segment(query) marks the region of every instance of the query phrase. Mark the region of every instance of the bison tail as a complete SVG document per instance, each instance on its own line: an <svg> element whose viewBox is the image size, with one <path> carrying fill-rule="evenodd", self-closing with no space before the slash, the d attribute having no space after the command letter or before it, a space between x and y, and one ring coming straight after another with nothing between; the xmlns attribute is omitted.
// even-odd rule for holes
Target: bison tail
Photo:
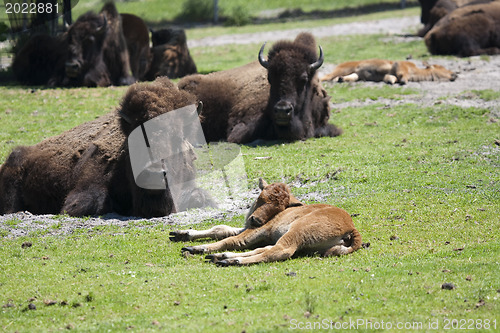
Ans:
<svg viewBox="0 0 500 333"><path fill-rule="evenodd" d="M350 233L351 239L352 242L348 253L351 253L361 248L362 244L362 238L361 234L356 230L358 229L352 229L354 230Z"/></svg>

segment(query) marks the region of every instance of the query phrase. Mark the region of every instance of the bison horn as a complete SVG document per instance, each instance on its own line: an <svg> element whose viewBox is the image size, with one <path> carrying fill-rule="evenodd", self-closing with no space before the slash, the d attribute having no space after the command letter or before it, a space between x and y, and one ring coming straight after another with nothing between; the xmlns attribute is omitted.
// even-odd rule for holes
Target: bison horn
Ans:
<svg viewBox="0 0 500 333"><path fill-rule="evenodd" d="M321 67L324 61L324 56L323 51L321 46L319 46L320 54L318 60L314 63L310 65L310 69L313 71L314 71Z"/></svg>
<svg viewBox="0 0 500 333"><path fill-rule="evenodd" d="M267 60L264 59L263 54L263 53L266 43L264 43L261 48L258 56L259 62L263 67L267 69L269 65Z"/></svg>
<svg viewBox="0 0 500 333"><path fill-rule="evenodd" d="M96 30L96 33L104 33L106 31L107 25L107 19L105 15L101 14L101 16L103 20L103 24L99 26Z"/></svg>

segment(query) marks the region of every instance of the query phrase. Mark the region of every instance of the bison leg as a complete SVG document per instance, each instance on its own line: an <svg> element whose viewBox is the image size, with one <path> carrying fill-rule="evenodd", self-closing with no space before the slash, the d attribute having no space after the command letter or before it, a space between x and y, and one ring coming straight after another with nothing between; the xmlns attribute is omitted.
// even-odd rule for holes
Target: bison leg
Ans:
<svg viewBox="0 0 500 333"><path fill-rule="evenodd" d="M359 80L359 75L357 73L353 73L348 75L340 77L338 81L339 82L355 82Z"/></svg>
<svg viewBox="0 0 500 333"><path fill-rule="evenodd" d="M224 252L220 253L210 254L205 257L205 259L209 260L214 263L216 263L220 261L225 259L229 259L241 257L248 257L256 255L261 253L271 248L273 246L272 245L264 247L255 249L256 250L241 253L229 252Z"/></svg>
<svg viewBox="0 0 500 333"><path fill-rule="evenodd" d="M295 252L298 247L291 245L280 244L279 241L276 245L263 248L262 251L257 251L257 254L249 256L242 256L225 259L215 263L220 266L239 265L247 265L265 262L269 262L282 261L291 258Z"/></svg>
<svg viewBox="0 0 500 333"><path fill-rule="evenodd" d="M25 161L28 150L28 147L18 147L11 153L5 163L0 168L0 214L11 213L17 212L25 209L23 201L23 161Z"/></svg>
<svg viewBox="0 0 500 333"><path fill-rule="evenodd" d="M386 74L383 79L384 82L388 84L394 84L398 81L397 80L396 76L390 74ZM407 83L403 81L404 83L401 84Z"/></svg>
<svg viewBox="0 0 500 333"><path fill-rule="evenodd" d="M179 241L189 241L204 238L208 238L216 240L220 240L225 238L239 234L245 229L241 228L232 227L224 225L218 225L211 228L212 229L198 231L193 229L185 230L174 231L170 232L170 240L178 242Z"/></svg>
<svg viewBox="0 0 500 333"><path fill-rule="evenodd" d="M222 240L214 243L182 248L182 252L187 251L194 254L199 254L223 251L226 250L237 250L246 249L253 246L263 242L268 238L267 231L263 228L259 228L255 229L247 229L238 235L229 237Z"/></svg>
<svg viewBox="0 0 500 333"><path fill-rule="evenodd" d="M65 213L71 216L86 216L101 215L107 213L112 210L110 208L108 192L106 187L100 184L90 184L84 189L79 188L75 189L69 193L65 200L61 213Z"/></svg>

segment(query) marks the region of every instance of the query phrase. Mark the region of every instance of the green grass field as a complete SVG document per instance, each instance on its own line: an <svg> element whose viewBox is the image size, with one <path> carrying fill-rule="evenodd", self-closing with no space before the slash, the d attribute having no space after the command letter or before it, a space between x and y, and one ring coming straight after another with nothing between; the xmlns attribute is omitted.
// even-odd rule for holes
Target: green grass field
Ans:
<svg viewBox="0 0 500 333"><path fill-rule="evenodd" d="M344 129L343 136L256 147L242 146L250 187L256 187L258 178L303 185L291 189L298 197L312 193L323 202L341 207L353 215L354 223L370 247L340 258L302 257L282 262L243 267L220 268L205 262L201 256L183 257L180 249L188 244L170 242L167 235L176 226L152 225L148 220L131 223L128 227L104 226L92 229L81 229L68 236L51 236L41 233L15 238L9 238L7 228L16 226L20 221L12 220L0 226L0 330L8 332L84 331L179 332L283 332L293 330L419 332L467 331L500 332L500 181L499 122L492 121L491 109L465 108L439 103L430 107L408 102L391 108L376 103L370 106L348 107L333 111L331 121ZM35 143L110 111L117 106L127 87L62 89L45 89L11 85L0 88L0 163L4 162L12 147ZM421 41L394 44L384 41L384 35L321 38L320 42L330 63L370 57L401 59L410 54L419 59L427 59L429 55ZM253 60L259 45L195 48L191 51L200 71L212 71L234 67ZM375 86L327 84L326 89L335 102L375 100L379 97L396 101L421 94L418 90L384 85ZM191 227L204 228L222 223L237 226L243 225L244 215L225 221L207 220ZM474 91L470 93L485 100L500 100L497 90ZM441 289L444 283L454 284L454 290ZM238 32L252 31L253 27L241 28ZM255 159L264 155L271 159ZM403 13L415 13L413 8Z"/></svg>

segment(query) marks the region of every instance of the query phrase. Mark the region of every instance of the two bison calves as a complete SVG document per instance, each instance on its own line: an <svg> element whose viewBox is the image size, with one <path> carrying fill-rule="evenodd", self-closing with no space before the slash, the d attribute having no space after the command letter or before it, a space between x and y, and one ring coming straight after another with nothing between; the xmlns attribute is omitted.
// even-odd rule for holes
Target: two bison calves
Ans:
<svg viewBox="0 0 500 333"><path fill-rule="evenodd" d="M206 258L221 266L236 265L242 265L283 260L290 258L296 253L308 254L313 253L318 253L325 256L349 254L359 249L362 243L361 235L355 228L351 217L346 211L330 205L322 204L305 205L294 197L286 184L280 183L275 183L268 185L262 178L258 184L262 191L247 213L244 229L220 225L204 231L188 230L170 232L171 241L188 241L203 238L209 238L219 240L215 243L186 247L182 250L195 254L209 254ZM241 250L250 248L257 248L253 251L236 253L231 252L213 253L228 250Z"/></svg>

